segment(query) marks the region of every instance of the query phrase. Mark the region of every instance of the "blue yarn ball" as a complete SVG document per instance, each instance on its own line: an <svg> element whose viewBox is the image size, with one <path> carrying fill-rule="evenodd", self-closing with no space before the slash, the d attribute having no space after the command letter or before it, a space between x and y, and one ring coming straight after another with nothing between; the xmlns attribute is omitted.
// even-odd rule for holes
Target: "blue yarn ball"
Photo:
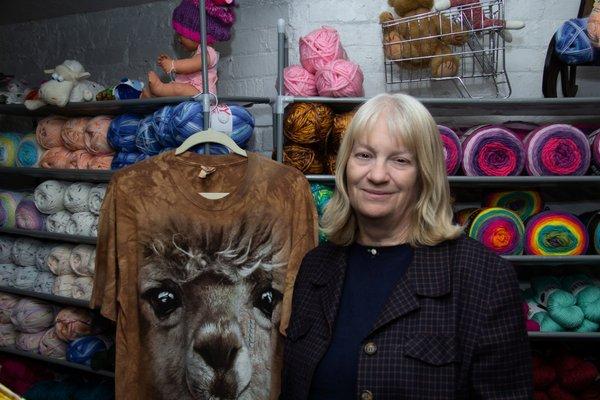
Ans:
<svg viewBox="0 0 600 400"><path fill-rule="evenodd" d="M41 158L43 154L43 150L36 141L35 134L26 134L21 140L18 146L16 161L16 166L21 167L37 167Z"/></svg>
<svg viewBox="0 0 600 400"><path fill-rule="evenodd" d="M153 114L144 118L140 121L136 135L136 141L137 152L141 152L148 155L154 155L158 154L162 147L158 139L157 134L155 127L153 123Z"/></svg>
<svg viewBox="0 0 600 400"><path fill-rule="evenodd" d="M591 62L598 58L598 51L593 46L588 35L587 30L588 18L579 18L577 19L571 19L565 22L557 31L555 35L555 50L562 61L569 64L581 64Z"/></svg>
<svg viewBox="0 0 600 400"><path fill-rule="evenodd" d="M203 107L201 103L193 101L183 102L174 107L174 108L171 120L171 126L175 140L175 146L178 146L186 140L191 135L204 129Z"/></svg>
<svg viewBox="0 0 600 400"><path fill-rule="evenodd" d="M143 160L147 158L148 156L142 153L137 153L119 152L115 154L111 164L111 169L116 170L133 164Z"/></svg>
<svg viewBox="0 0 600 400"><path fill-rule="evenodd" d="M167 148L175 147L179 144L175 138L175 136L171 122L174 112L175 107L171 106L165 106L155 112L152 117L152 128L158 141L162 147L169 147Z"/></svg>
<svg viewBox="0 0 600 400"><path fill-rule="evenodd" d="M113 119L110 125L107 136L108 143L117 151L137 152L136 141L136 135L139 123L143 117L133 114L122 114Z"/></svg>
<svg viewBox="0 0 600 400"><path fill-rule="evenodd" d="M79 364L90 365L92 356L100 351L105 351L110 347L111 343L105 338L101 336L85 336L71 342L68 346L66 356L67 360Z"/></svg>

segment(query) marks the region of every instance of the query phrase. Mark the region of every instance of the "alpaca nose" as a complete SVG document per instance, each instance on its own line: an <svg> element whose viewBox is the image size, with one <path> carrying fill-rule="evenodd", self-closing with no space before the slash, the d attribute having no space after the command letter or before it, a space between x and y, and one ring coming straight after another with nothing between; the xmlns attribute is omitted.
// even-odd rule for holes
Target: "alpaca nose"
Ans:
<svg viewBox="0 0 600 400"><path fill-rule="evenodd" d="M241 346L241 344L236 336L232 333L224 333L214 332L213 334L207 333L197 335L194 345L194 350L202 357L206 364L212 368L217 373L224 373L232 369Z"/></svg>

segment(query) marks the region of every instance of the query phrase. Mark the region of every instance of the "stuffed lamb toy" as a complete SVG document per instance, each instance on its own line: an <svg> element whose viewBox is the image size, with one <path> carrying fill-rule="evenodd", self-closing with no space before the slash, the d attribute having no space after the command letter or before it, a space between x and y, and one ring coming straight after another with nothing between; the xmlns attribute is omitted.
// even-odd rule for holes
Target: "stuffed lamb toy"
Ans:
<svg viewBox="0 0 600 400"><path fill-rule="evenodd" d="M100 84L87 80L90 74L84 71L83 67L77 60L65 60L62 64L57 66L53 69L43 71L52 75L52 79L44 83L40 86L38 94L39 99L25 101L25 105L28 109L33 110L41 107L47 104L63 107L68 103L73 102L78 102L91 101L95 100L96 94L105 88Z"/></svg>

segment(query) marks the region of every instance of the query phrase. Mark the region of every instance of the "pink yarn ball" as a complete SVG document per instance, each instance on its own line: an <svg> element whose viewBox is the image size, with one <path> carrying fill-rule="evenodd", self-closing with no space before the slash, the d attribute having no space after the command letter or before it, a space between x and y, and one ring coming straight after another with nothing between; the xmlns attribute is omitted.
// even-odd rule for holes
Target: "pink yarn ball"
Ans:
<svg viewBox="0 0 600 400"><path fill-rule="evenodd" d="M69 153L69 159L68 168L73 169L88 169L90 161L95 157L90 154L85 150L77 150Z"/></svg>
<svg viewBox="0 0 600 400"><path fill-rule="evenodd" d="M45 149L50 149L54 147L59 147L63 146L63 143L61 135L61 131L67 120L65 118L56 116L50 116L39 121L36 128L36 139L39 145Z"/></svg>
<svg viewBox="0 0 600 400"><path fill-rule="evenodd" d="M338 59L330 62L321 69L316 72L316 83L318 92L320 96L329 97L361 97L364 95L363 82L363 74L359 66L355 63L351 61Z"/></svg>
<svg viewBox="0 0 600 400"><path fill-rule="evenodd" d="M111 117L102 115L92 118L87 124L84 138L86 151L93 155L102 155L114 153L114 150L109 144L107 140L107 135L112 119Z"/></svg>
<svg viewBox="0 0 600 400"><path fill-rule="evenodd" d="M333 28L325 26L311 32L307 35L300 38L299 43L300 61L303 67L309 72L314 74L329 62L338 59L347 59L347 56L342 46L338 32Z"/></svg>
<svg viewBox="0 0 600 400"><path fill-rule="evenodd" d="M57 337L65 341L71 341L83 336L92 334L92 328L93 317L92 313L88 310L72 307L68 307L62 309L57 315L55 321L55 326Z"/></svg>
<svg viewBox="0 0 600 400"><path fill-rule="evenodd" d="M316 87L315 76L299 65L292 65L285 68L283 72L284 78L284 95L303 96L307 97L312 96L317 96L318 92Z"/></svg>
<svg viewBox="0 0 600 400"><path fill-rule="evenodd" d="M69 161L71 156L71 152L67 149L63 147L56 147L45 151L40 161L40 165L42 168L63 169L70 167Z"/></svg>

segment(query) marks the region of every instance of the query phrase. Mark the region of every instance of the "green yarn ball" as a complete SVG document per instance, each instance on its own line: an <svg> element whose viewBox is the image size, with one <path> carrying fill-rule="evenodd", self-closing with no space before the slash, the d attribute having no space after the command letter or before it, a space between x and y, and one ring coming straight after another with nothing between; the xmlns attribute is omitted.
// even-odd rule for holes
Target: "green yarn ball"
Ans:
<svg viewBox="0 0 600 400"><path fill-rule="evenodd" d="M318 183L312 183L311 186L311 190L319 218L322 217L325 207L331 198L334 192L332 188L329 186Z"/></svg>

